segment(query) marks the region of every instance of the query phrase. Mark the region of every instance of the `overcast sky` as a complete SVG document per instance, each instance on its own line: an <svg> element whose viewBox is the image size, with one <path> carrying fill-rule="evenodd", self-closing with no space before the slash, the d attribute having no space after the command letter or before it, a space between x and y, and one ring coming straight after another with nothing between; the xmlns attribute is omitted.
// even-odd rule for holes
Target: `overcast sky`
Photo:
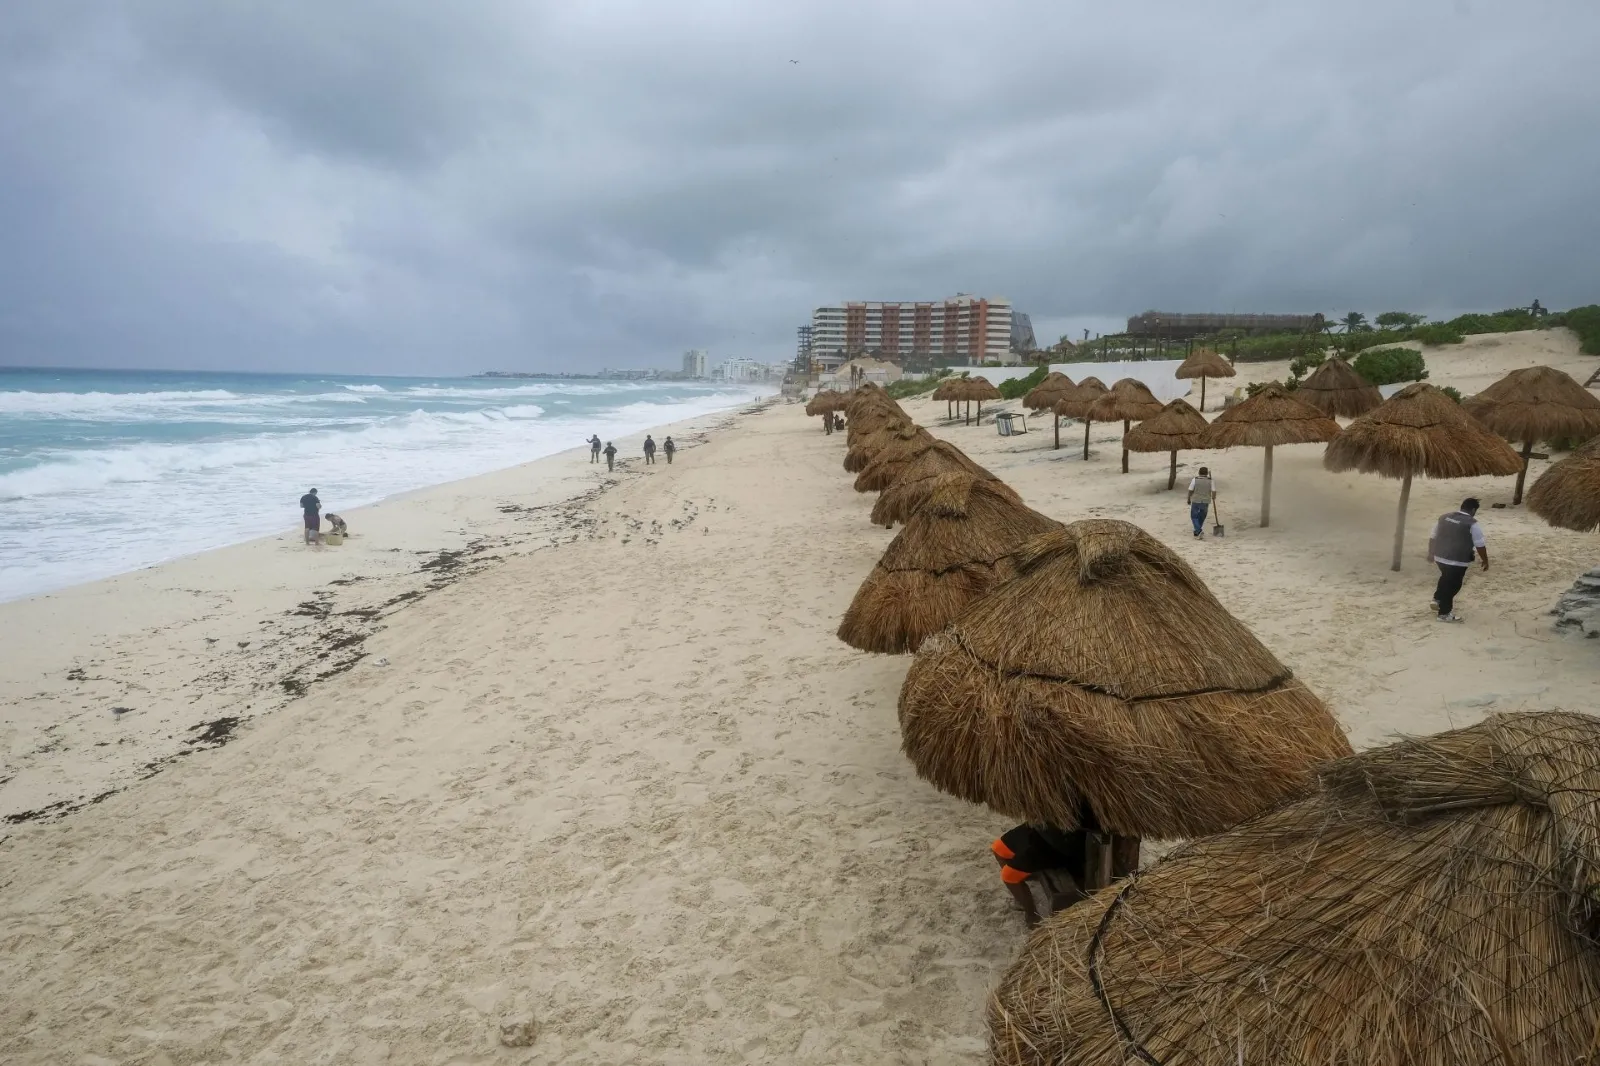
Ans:
<svg viewBox="0 0 1600 1066"><path fill-rule="evenodd" d="M1600 6L1592 0L1418 0L944 3L457 0L6 0L0 13L0 364L406 372L670 365L690 346L721 356L788 357L813 305L845 299L932 299L959 292L1010 296L1046 342L1065 331L1108 330L1142 309L1314 312L1491 309L1538 299L1553 307L1600 301L1600 79L1593 70Z"/></svg>

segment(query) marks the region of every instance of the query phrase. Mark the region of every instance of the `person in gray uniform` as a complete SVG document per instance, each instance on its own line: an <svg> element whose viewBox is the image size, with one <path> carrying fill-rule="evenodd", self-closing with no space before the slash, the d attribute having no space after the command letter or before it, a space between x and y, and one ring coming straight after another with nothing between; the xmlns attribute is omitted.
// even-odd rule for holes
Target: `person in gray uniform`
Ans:
<svg viewBox="0 0 1600 1066"><path fill-rule="evenodd" d="M1440 573L1434 596L1438 620L1450 623L1462 622L1462 618L1454 613L1453 605L1475 554L1485 572L1489 566L1485 533L1475 517L1481 502L1475 498L1466 498L1457 511L1445 514L1437 520L1429 539L1429 561L1436 564Z"/></svg>
<svg viewBox="0 0 1600 1066"><path fill-rule="evenodd" d="M1204 524L1212 501L1216 494L1216 487L1207 467L1201 467L1196 477L1191 479L1188 489L1188 500L1194 537L1199 538L1203 536Z"/></svg>

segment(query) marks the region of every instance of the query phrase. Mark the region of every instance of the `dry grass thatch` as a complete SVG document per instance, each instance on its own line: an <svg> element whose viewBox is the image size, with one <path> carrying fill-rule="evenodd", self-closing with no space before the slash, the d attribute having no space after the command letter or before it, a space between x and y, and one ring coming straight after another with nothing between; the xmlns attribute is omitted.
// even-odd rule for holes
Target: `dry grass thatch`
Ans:
<svg viewBox="0 0 1600 1066"><path fill-rule="evenodd" d="M1057 415L1074 418L1084 417L1089 407L1109 390L1097 377L1089 376L1078 383L1073 389L1065 391L1053 409Z"/></svg>
<svg viewBox="0 0 1600 1066"><path fill-rule="evenodd" d="M1086 805L1103 828L1118 835L1169 838L1218 832L1258 813L1306 786L1313 765L1349 753L1349 744L1327 708L1238 621L1228 614L1184 561L1156 539L1126 522L1100 519L1077 522L1029 541L1015 557L1020 576L999 587L922 645L903 685L898 708L904 749L919 774L946 792L1023 820L1076 829Z"/></svg>
<svg viewBox="0 0 1600 1066"><path fill-rule="evenodd" d="M1337 472L1352 470L1398 479L1419 475L1434 478L1516 475L1522 468L1522 461L1506 442L1474 421L1452 400L1427 383L1415 383L1401 390L1373 411L1351 423L1329 446L1324 456L1325 468Z"/></svg>
<svg viewBox="0 0 1600 1066"><path fill-rule="evenodd" d="M851 438L843 463L844 469L850 473L861 473L883 449L899 442L911 441L924 431L910 420L891 417L887 420L870 423L874 428L864 429Z"/></svg>
<svg viewBox="0 0 1600 1066"><path fill-rule="evenodd" d="M1367 382L1341 357L1329 357L1296 389L1295 396L1329 416L1354 418L1366 414L1384 402L1378 388Z"/></svg>
<svg viewBox="0 0 1600 1066"><path fill-rule="evenodd" d="M1600 1052L1600 720L1587 715L1545 712L1499 715L1469 727L1361 753L1323 766L1317 790L1225 835L1195 842L1112 889L1052 917L1033 935L990 1001L991 1060L1000 1066L1121 1066L1128 1063L1301 1066L1542 1066L1596 1062Z"/></svg>
<svg viewBox="0 0 1600 1066"><path fill-rule="evenodd" d="M1116 382L1111 389L1094 400L1080 417L1086 417L1093 421L1109 422L1118 421L1141 421L1159 414L1164 406L1141 381L1131 378L1124 378Z"/></svg>
<svg viewBox="0 0 1600 1066"><path fill-rule="evenodd" d="M847 410L847 442L853 445L865 435L876 432L890 425L913 422L911 418L895 407L889 407L877 404L866 404Z"/></svg>
<svg viewBox="0 0 1600 1066"><path fill-rule="evenodd" d="M927 636L940 630L970 604L1016 573L1011 556L1031 536L1061 527L1059 523L1023 505L1010 489L964 472L941 475L932 485L926 501L912 514L857 593L838 630L839 639L861 650L888 653L912 652Z"/></svg>
<svg viewBox="0 0 1600 1066"><path fill-rule="evenodd" d="M965 378L956 377L943 380L933 391L929 398L936 401L953 401L958 398L954 393L959 385L964 384Z"/></svg>
<svg viewBox="0 0 1600 1066"><path fill-rule="evenodd" d="M1123 443L1128 450L1143 452L1155 452L1202 449L1208 447L1206 436L1209 424L1202 414L1185 400L1177 399L1168 404L1157 414L1134 427L1124 436Z"/></svg>
<svg viewBox="0 0 1600 1066"><path fill-rule="evenodd" d="M957 399L973 401L982 401L993 400L1002 398L1002 394L986 377L976 376L966 380Z"/></svg>
<svg viewBox="0 0 1600 1066"><path fill-rule="evenodd" d="M804 410L806 415L813 416L832 413L843 408L847 401L847 396L833 390L820 390L807 403Z"/></svg>
<svg viewBox="0 0 1600 1066"><path fill-rule="evenodd" d="M887 436L880 434L878 438L882 443L856 478L854 489L859 492L881 492L894 482L908 465L935 443L936 438L920 427L913 427L915 431L909 434L899 433Z"/></svg>
<svg viewBox="0 0 1600 1066"><path fill-rule="evenodd" d="M1192 352L1175 371L1175 377L1179 379L1234 377L1237 372L1234 366L1213 350L1201 348Z"/></svg>
<svg viewBox="0 0 1600 1066"><path fill-rule="evenodd" d="M1596 437L1547 469L1526 496L1528 509L1554 526L1584 532L1600 529L1600 437Z"/></svg>
<svg viewBox="0 0 1600 1066"><path fill-rule="evenodd" d="M1071 390L1077 387L1067 375L1052 370L1040 384L1026 394L1022 401L1022 406L1030 410L1052 410L1058 400Z"/></svg>
<svg viewBox="0 0 1600 1066"><path fill-rule="evenodd" d="M996 476L969 458L958 447L943 441L937 441L901 468L895 481L883 489L871 513L871 522L890 528L897 522L904 522L925 502L938 478L950 473L962 473L991 482L1010 492Z"/></svg>
<svg viewBox="0 0 1600 1066"><path fill-rule="evenodd" d="M1461 406L1484 426L1508 440L1530 442L1566 438L1586 439L1600 433L1600 399L1566 373L1547 366L1534 366L1513 371L1478 394L1463 401Z"/></svg>
<svg viewBox="0 0 1600 1066"><path fill-rule="evenodd" d="M1333 440L1340 432L1338 424L1320 410L1296 398L1280 385L1273 383L1260 390L1257 394L1222 412L1210 424L1208 439L1210 448L1225 448L1238 446L1263 447L1305 443L1318 443Z"/></svg>

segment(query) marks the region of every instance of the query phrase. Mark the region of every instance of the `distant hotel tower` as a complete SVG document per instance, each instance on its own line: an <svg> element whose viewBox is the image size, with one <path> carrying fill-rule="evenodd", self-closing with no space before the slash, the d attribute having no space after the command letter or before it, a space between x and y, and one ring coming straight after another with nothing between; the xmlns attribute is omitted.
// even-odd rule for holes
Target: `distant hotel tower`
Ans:
<svg viewBox="0 0 1600 1066"><path fill-rule="evenodd" d="M850 302L819 307L813 312L810 336L811 351L818 360L835 362L864 353L922 357L936 363L974 366L989 360L1009 364L1021 361L1012 351L1012 309L1009 299L995 297L983 298L961 294L938 302Z"/></svg>

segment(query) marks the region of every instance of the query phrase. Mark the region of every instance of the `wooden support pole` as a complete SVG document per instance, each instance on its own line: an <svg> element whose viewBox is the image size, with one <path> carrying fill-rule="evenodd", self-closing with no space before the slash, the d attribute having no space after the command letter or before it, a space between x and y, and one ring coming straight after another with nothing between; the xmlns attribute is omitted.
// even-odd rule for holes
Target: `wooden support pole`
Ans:
<svg viewBox="0 0 1600 1066"><path fill-rule="evenodd" d="M1391 569L1396 572L1400 571L1403 548L1406 516L1412 480L1412 475L1408 472L1403 480L1397 515L1397 526L1395 531Z"/></svg>
<svg viewBox="0 0 1600 1066"><path fill-rule="evenodd" d="M1273 462L1273 447L1269 444L1265 449L1262 496L1261 527L1266 529L1270 524L1270 510Z"/></svg>
<svg viewBox="0 0 1600 1066"><path fill-rule="evenodd" d="M1053 414L1054 422L1054 448L1059 451L1060 445L1060 416L1057 412Z"/></svg>
<svg viewBox="0 0 1600 1066"><path fill-rule="evenodd" d="M1111 877L1116 881L1135 873L1139 866L1141 839L1136 836L1113 835L1111 845Z"/></svg>
<svg viewBox="0 0 1600 1066"><path fill-rule="evenodd" d="M1125 439L1130 427L1130 420L1124 419L1124 432L1123 437L1124 443L1122 448L1121 465L1121 472L1125 474L1129 472L1129 451L1125 443Z"/></svg>
<svg viewBox="0 0 1600 1066"><path fill-rule="evenodd" d="M1083 453L1083 459L1087 462L1089 455L1090 431L1092 427L1092 420L1085 416L1085 433Z"/></svg>
<svg viewBox="0 0 1600 1066"><path fill-rule="evenodd" d="M1174 489L1176 480L1177 462L1177 450L1172 450L1170 454L1170 465L1168 491Z"/></svg>
<svg viewBox="0 0 1600 1066"><path fill-rule="evenodd" d="M1111 881L1112 858L1111 835L1099 832L1092 831L1085 833L1085 877L1082 887L1087 892L1092 893L1106 887Z"/></svg>
<svg viewBox="0 0 1600 1066"><path fill-rule="evenodd" d="M1200 410L1202 413L1205 409L1206 399L1206 378L1203 374L1200 379L1201 381L1201 387Z"/></svg>
<svg viewBox="0 0 1600 1066"><path fill-rule="evenodd" d="M1518 473L1514 492L1513 505L1520 505L1522 501L1525 480L1534 443L1530 440L1525 442L1521 453L1522 467Z"/></svg>

